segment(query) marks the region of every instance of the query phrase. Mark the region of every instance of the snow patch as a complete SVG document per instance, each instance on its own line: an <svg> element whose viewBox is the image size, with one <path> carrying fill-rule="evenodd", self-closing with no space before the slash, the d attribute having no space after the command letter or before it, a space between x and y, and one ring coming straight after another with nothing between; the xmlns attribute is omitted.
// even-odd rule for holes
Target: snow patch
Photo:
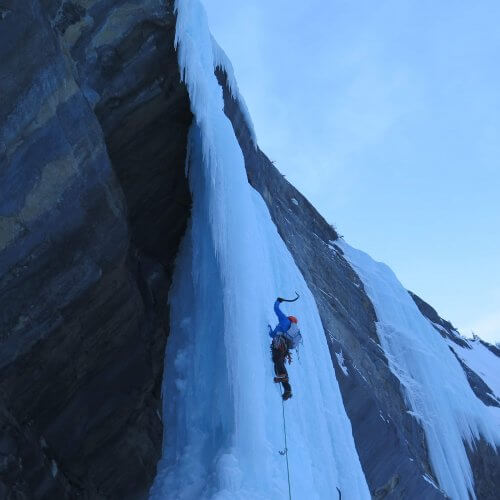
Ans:
<svg viewBox="0 0 500 500"><path fill-rule="evenodd" d="M344 363L344 359L342 350L341 349L340 353L335 352L336 357L339 365L343 372L345 376L348 376L349 374L347 368Z"/></svg>
<svg viewBox="0 0 500 500"><path fill-rule="evenodd" d="M432 485L435 489L437 489L441 491L439 487L436 484L433 479L426 474L423 474L422 477L425 481Z"/></svg>
<svg viewBox="0 0 500 500"><path fill-rule="evenodd" d="M481 377L494 393L494 399L500 399L500 358L493 353L478 340L466 340L470 347L469 349L459 346L451 342L449 344L464 363L472 370Z"/></svg>
<svg viewBox="0 0 500 500"><path fill-rule="evenodd" d="M431 322L432 324L446 335L449 335L448 331L441 325L437 323L433 322Z"/></svg>
<svg viewBox="0 0 500 500"><path fill-rule="evenodd" d="M448 343L461 360L484 381L493 392L490 397L500 403L500 359L478 340L466 340L471 349L459 346L449 340ZM496 435L500 435L500 407L490 406L486 406L487 410L490 415L491 423L495 430Z"/></svg>
<svg viewBox="0 0 500 500"><path fill-rule="evenodd" d="M382 412L383 411L379 410L379 415L382 420L387 423L389 423L389 420L384 417Z"/></svg>
<svg viewBox="0 0 500 500"><path fill-rule="evenodd" d="M297 199L295 198L291 198L292 203L297 206L299 205L299 203Z"/></svg>

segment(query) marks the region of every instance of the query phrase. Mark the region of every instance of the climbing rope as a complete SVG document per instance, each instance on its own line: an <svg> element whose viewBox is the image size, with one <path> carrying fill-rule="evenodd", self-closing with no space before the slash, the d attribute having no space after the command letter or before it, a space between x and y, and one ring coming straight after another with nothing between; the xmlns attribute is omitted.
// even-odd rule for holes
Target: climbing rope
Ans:
<svg viewBox="0 0 500 500"><path fill-rule="evenodd" d="M289 500L292 500L291 491L290 479L289 468L288 453L287 442L286 423L284 405L284 401L282 398L282 406L283 426L284 434L285 448L283 452L280 452L280 454L285 455L286 460L287 472L288 484L289 496ZM283 395L283 393L280 394Z"/></svg>
<svg viewBox="0 0 500 500"><path fill-rule="evenodd" d="M287 440L286 423L284 405L284 401L282 398L282 411L283 425L284 435L285 447L283 451L279 451L280 455L284 455L286 459L287 473L288 484L289 496L289 500L292 500L290 479L289 468L288 455ZM336 488L338 492L339 500L341 500L342 496L341 491L337 486ZM279 389L280 393L282 397L284 390L283 392Z"/></svg>

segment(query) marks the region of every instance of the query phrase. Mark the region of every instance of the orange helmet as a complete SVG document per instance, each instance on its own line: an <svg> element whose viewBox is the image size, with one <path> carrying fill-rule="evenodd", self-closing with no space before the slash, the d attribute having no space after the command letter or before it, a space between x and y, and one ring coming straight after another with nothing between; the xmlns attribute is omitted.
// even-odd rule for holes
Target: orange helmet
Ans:
<svg viewBox="0 0 500 500"><path fill-rule="evenodd" d="M288 316L288 319L292 322L296 324L297 322L298 324L298 319L294 316Z"/></svg>

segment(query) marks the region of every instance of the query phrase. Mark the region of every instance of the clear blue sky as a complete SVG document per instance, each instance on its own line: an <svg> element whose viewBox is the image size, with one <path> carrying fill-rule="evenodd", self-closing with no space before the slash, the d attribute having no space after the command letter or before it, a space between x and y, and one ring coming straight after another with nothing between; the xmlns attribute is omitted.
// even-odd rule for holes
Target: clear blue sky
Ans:
<svg viewBox="0 0 500 500"><path fill-rule="evenodd" d="M406 287L432 304L442 316L452 321L466 336L473 331L489 341L500 341L500 1L353 0L204 0L212 32L232 60L239 85L252 116L260 147L287 177L345 237L348 242L391 266Z"/></svg>

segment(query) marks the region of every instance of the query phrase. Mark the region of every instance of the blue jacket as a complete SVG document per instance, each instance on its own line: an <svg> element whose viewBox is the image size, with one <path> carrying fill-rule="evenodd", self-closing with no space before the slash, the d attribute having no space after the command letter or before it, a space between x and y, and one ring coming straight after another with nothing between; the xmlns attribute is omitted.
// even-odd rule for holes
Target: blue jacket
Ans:
<svg viewBox="0 0 500 500"><path fill-rule="evenodd" d="M273 331L269 324L269 335L272 339L277 335L287 332L291 326L291 322L285 314L281 311L279 307L280 303L277 299L274 305L274 310L278 318L279 322Z"/></svg>

